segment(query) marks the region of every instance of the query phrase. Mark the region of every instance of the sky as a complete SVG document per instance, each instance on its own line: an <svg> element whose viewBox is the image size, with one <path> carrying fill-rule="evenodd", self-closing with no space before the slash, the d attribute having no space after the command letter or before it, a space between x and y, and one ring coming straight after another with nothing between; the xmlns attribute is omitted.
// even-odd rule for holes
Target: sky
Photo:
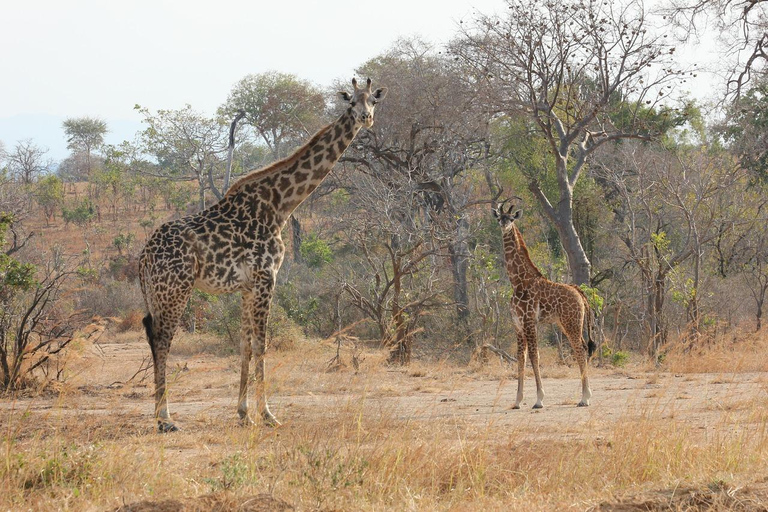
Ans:
<svg viewBox="0 0 768 512"><path fill-rule="evenodd" d="M49 150L47 157L58 161L68 156L61 123L65 118L89 116L105 119L110 130L105 142L113 144L132 138L142 127L139 114L132 108L138 104L153 110L182 108L186 103L210 116L225 100L233 85L246 75L274 70L293 74L325 87L337 79L352 78L356 67L388 49L399 38L417 35L437 45L447 42L457 32L460 21L471 22L474 12L504 12L504 0L388 0L384 2L337 2L298 0L224 0L218 1L138 0L118 2L99 0L29 0L3 3L0 27L0 139L8 150L19 140L30 139Z"/></svg>

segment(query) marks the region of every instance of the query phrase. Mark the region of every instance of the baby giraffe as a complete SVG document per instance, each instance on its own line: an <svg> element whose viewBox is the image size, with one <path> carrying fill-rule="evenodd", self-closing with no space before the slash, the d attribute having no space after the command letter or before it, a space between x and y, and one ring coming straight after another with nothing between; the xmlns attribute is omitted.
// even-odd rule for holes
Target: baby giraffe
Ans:
<svg viewBox="0 0 768 512"><path fill-rule="evenodd" d="M556 283L545 278L531 260L521 234L515 225L515 220L521 216L521 209L513 212L514 204L504 211L504 203L500 203L492 212L502 228L505 264L513 290L510 306L518 342L518 388L514 409L519 409L523 398L524 373L527 348L536 381L537 399L533 409L542 408L544 395L539 370L537 335L537 326L539 322L557 323L568 339L580 368L582 385L582 397L578 407L588 406L591 396L587 374L587 358L594 353L595 345L591 338L591 320L588 301L582 290L575 285ZM582 332L585 316L587 321L589 344L585 343Z"/></svg>

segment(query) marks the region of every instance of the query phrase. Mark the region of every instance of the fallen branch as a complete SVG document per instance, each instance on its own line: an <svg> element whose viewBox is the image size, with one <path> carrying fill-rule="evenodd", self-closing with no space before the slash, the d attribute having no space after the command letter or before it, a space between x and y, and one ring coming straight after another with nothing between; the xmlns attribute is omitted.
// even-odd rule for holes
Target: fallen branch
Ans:
<svg viewBox="0 0 768 512"><path fill-rule="evenodd" d="M490 351L500 356L504 360L510 363L516 363L517 361L516 357L512 356L502 349L498 348L493 345L489 344L485 344L481 347Z"/></svg>

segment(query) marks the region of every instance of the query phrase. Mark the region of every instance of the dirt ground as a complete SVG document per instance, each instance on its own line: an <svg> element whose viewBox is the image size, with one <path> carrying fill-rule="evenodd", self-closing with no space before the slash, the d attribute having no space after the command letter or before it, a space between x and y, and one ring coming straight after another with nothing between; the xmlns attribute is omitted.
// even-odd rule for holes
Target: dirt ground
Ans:
<svg viewBox="0 0 768 512"><path fill-rule="evenodd" d="M426 427L436 423L503 433L514 429L519 441L605 440L615 436L620 424L650 418L674 428L682 427L703 438L765 427L764 414L755 415L756 404L768 404L768 375L761 373L718 373L680 374L648 371L642 368L589 368L593 404L587 408L575 407L581 395L577 368L559 365L544 357L545 409L532 410L536 391L531 377L526 378L526 397L522 410L511 410L516 391L515 370L495 362L486 370L448 363L414 364L407 368L385 367L382 354L367 352L358 372L349 366L339 371L327 371L327 363L335 348L329 344L319 346L306 342L290 352L269 354L268 365L270 408L287 429L323 418L340 409L353 407L369 418ZM18 442L41 435L41 430L59 428L75 419L93 430L84 436L91 440L109 436L111 422L119 422L123 431L138 435L153 435L152 369L147 369L149 351L142 333L135 331L118 334L109 329L82 344L78 357L68 363L69 378L60 392L0 401L0 415L6 416L15 410L35 419L36 428L17 432ZM199 350L199 340L183 341L173 348L169 368L171 414L185 434L211 434L221 427L232 428L237 423L236 404L239 367L237 355L222 356ZM619 501L599 505L598 510L656 510L642 500L626 505ZM162 510L162 502L138 502L125 510ZM196 445L184 448L184 456L194 460L205 447ZM290 504L276 503L252 510L290 509ZM196 509L169 502L167 509ZM709 510L681 504L680 510ZM768 495L768 483L754 492ZM757 507L742 510L766 510L761 498ZM755 482L768 475L756 475Z"/></svg>

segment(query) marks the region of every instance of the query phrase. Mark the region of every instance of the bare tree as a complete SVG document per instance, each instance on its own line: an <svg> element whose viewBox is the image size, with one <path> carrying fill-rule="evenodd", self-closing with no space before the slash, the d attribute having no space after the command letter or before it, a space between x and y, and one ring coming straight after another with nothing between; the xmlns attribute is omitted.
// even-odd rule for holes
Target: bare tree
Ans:
<svg viewBox="0 0 768 512"><path fill-rule="evenodd" d="M630 138L647 139L665 131L674 115L660 103L683 73L674 69L672 58L675 48L666 42L665 35L652 35L642 2L582 2L574 0L537 2L507 0L507 16L482 16L450 47L454 56L472 66L474 72L471 76L478 94L484 94L496 112L513 117L522 116L528 121L529 130L545 140L553 159L553 167L533 169L526 176L529 188L540 204L547 219L555 226L567 256L573 280L580 284L590 283L591 265L574 225L573 212L574 188L594 151L607 142ZM545 194L544 182L557 182L556 193Z"/></svg>
<svg viewBox="0 0 768 512"><path fill-rule="evenodd" d="M390 361L404 365L410 361L414 335L426 312L451 304L442 297L445 290L440 286L439 274L440 266L434 264L436 259L446 255L446 242L435 238L434 225L416 204L417 196L412 189L409 194L400 187L395 189L382 177L363 175L355 179L359 189L351 197L348 211L343 215L346 241L353 249L354 256L337 269L342 291L347 295L350 304L376 323L383 345L390 347Z"/></svg>
<svg viewBox="0 0 768 512"><path fill-rule="evenodd" d="M14 247L6 248L6 234L13 221L12 216L4 215L0 217L0 266L0 391L19 388L25 384L25 379L47 362L50 357L61 352L70 342L81 315L77 313L73 314L59 303L64 283L76 272L68 268L59 253L52 251L46 264L38 266L22 262L13 257Z"/></svg>
<svg viewBox="0 0 768 512"><path fill-rule="evenodd" d="M399 41L387 52L363 65L360 70L363 75L375 76L382 82L394 84L393 100L378 112L375 130L361 134L353 148L342 160L356 163L363 172L384 176L392 190L400 197L416 193L413 204L431 220L441 237L448 241L447 247L453 284L453 295L458 319L465 323L470 313L467 274L470 252L467 244L470 238L468 214L479 193L464 176L487 159L489 146L488 116L483 106L461 78L462 71L456 63L439 54L423 41L411 39Z"/></svg>
<svg viewBox="0 0 768 512"><path fill-rule="evenodd" d="M712 242L722 235L723 222L730 224L743 217L741 193L746 183L744 172L725 155L711 154L702 149L655 150L636 144L623 144L614 148L612 160L601 154L599 173L615 194L612 206L618 223L617 230L626 251L626 258L639 271L644 299L649 353L657 358L660 349L667 341L668 332L664 309L672 274L687 262L691 267L678 296L685 305L693 341L697 338L701 320L702 267L707 249L712 251Z"/></svg>
<svg viewBox="0 0 768 512"><path fill-rule="evenodd" d="M728 74L726 86L726 97L740 97L745 87L754 77L763 76L768 56L768 2L764 0L671 0L663 12L683 28L683 39L686 40L693 36L703 37L711 37L710 33L713 27L720 33L718 39L723 62ZM707 33L703 33L700 29L702 25L707 27ZM713 19L715 23L705 23Z"/></svg>
<svg viewBox="0 0 768 512"><path fill-rule="evenodd" d="M48 150L37 145L30 139L17 142L14 147L7 156L10 174L23 184L27 185L33 183L37 177L48 169L50 162L45 157Z"/></svg>

